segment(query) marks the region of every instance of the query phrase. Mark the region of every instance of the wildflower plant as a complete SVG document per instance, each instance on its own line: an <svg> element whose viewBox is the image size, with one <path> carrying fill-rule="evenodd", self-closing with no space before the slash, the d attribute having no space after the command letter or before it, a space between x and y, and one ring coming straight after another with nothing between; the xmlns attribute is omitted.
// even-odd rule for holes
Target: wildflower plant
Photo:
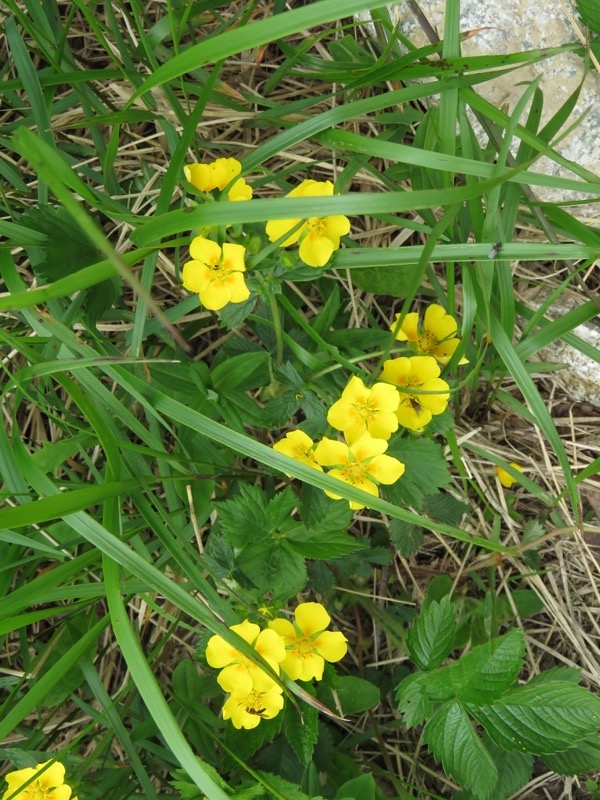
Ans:
<svg viewBox="0 0 600 800"><path fill-rule="evenodd" d="M7 0L3 32L0 289L1 409L0 442L1 620L5 656L0 742L10 765L0 800L76 800L64 770L48 753L68 749L90 796L211 798L367 798L447 795L456 784L463 800L500 800L540 792L552 797L583 789L577 777L600 767L599 705L579 677L596 690L594 596L587 579L598 565L586 562L596 465L582 415L575 425L555 426L557 362L543 363L545 348L560 340L599 360L575 330L598 315L593 279L600 241L584 206L599 197L596 177L557 148L580 88L553 114L536 82L511 81L523 94L502 109L484 100L485 81L567 52L573 64L587 49L578 42L521 53L462 58L465 27L458 0L447 2L443 41L415 47L399 33L383 3L338 3L346 19L338 25L334 0L306 3L101 4L99 19L91 4ZM497 455L521 449L529 467L526 479L514 463L494 472ZM399 735L411 776L390 768L389 756ZM578 192L575 207L546 200L547 188ZM378 37L350 20L370 5ZM528 295L538 281L550 290L535 308ZM489 136L483 146L472 127L473 114ZM559 167L543 176L536 170L541 157ZM574 303L561 310L557 299L574 288Z"/></svg>

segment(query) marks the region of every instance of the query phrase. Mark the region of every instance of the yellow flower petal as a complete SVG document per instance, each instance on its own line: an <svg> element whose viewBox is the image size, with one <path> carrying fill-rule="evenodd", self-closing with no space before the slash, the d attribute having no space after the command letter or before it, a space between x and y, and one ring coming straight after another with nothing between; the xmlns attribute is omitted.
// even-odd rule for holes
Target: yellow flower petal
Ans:
<svg viewBox="0 0 600 800"><path fill-rule="evenodd" d="M501 467L497 466L496 468L496 472L501 483L505 488L511 488L513 484L517 482L517 479ZM522 474L522 467L518 464L514 462L510 462L510 467Z"/></svg>
<svg viewBox="0 0 600 800"><path fill-rule="evenodd" d="M346 655L348 647L346 637L340 632L323 631L313 642L315 648L319 654L328 662L334 663L340 660Z"/></svg>
<svg viewBox="0 0 600 800"><path fill-rule="evenodd" d="M395 483L405 472L405 464L393 457L385 455L379 455L372 459L366 467L366 471L380 483L387 484Z"/></svg>
<svg viewBox="0 0 600 800"><path fill-rule="evenodd" d="M217 265L222 257L221 248L217 243L202 236L195 236L190 245L190 254L193 259L208 265Z"/></svg>
<svg viewBox="0 0 600 800"><path fill-rule="evenodd" d="M268 623L269 628L275 631L284 641L286 645L296 641L297 635L294 626L289 620L283 619L275 619Z"/></svg>
<svg viewBox="0 0 600 800"><path fill-rule="evenodd" d="M410 359L406 357L401 357L384 361L382 372L380 377L389 383L399 386L405 386L411 371Z"/></svg>
<svg viewBox="0 0 600 800"><path fill-rule="evenodd" d="M301 260L310 267L323 267L329 260L335 248L332 241L315 230L309 230L301 240L298 253Z"/></svg>
<svg viewBox="0 0 600 800"><path fill-rule="evenodd" d="M334 215L323 218L323 234L333 241L336 249L339 247L339 238L349 233L351 226L350 221L345 215Z"/></svg>
<svg viewBox="0 0 600 800"><path fill-rule="evenodd" d="M435 358L431 356L413 356L409 358L411 374L412 385L417 386L423 384L431 379L439 377L441 370Z"/></svg>
<svg viewBox="0 0 600 800"><path fill-rule="evenodd" d="M370 400L377 409L382 412L395 412L399 404L399 396L397 390L388 384L384 383L375 383L371 389Z"/></svg>
<svg viewBox="0 0 600 800"><path fill-rule="evenodd" d="M184 264L182 272L182 283L185 289L191 292L199 294L206 289L212 279L212 270L205 264L198 261L190 261Z"/></svg>
<svg viewBox="0 0 600 800"><path fill-rule="evenodd" d="M406 315L401 326L396 333L396 340L401 341L405 341L416 342L418 337L418 328L419 314L415 312L411 312ZM402 314L396 314L395 319L390 328L392 332L396 329L398 321Z"/></svg>
<svg viewBox="0 0 600 800"><path fill-rule="evenodd" d="M285 642L275 629L267 629L260 632L253 646L259 654L268 661L277 663L283 660L285 656Z"/></svg>
<svg viewBox="0 0 600 800"><path fill-rule="evenodd" d="M421 432L427 424L431 421L432 417L431 411L418 405L416 407L409 401L401 402L397 412L397 416L400 424L405 427L416 432Z"/></svg>
<svg viewBox="0 0 600 800"><path fill-rule="evenodd" d="M214 187L218 188L222 190L241 172L242 166L240 162L233 158L219 158L210 165L214 182Z"/></svg>
<svg viewBox="0 0 600 800"><path fill-rule="evenodd" d="M266 227L266 233L270 241L274 242L287 234L289 234L285 240L279 244L280 247L287 247L298 242L305 226L304 224L292 233L289 233L302 221L299 219L287 219L283 220L272 220L267 222Z"/></svg>
<svg viewBox="0 0 600 800"><path fill-rule="evenodd" d="M224 243L222 250L224 264L228 270L234 270L239 272L243 272L246 270L244 260L246 251L244 246L236 243Z"/></svg>
<svg viewBox="0 0 600 800"><path fill-rule="evenodd" d="M324 466L342 465L347 463L349 459L349 449L346 444L324 437L315 448L315 457L318 463Z"/></svg>
<svg viewBox="0 0 600 800"><path fill-rule="evenodd" d="M253 194L253 190L251 186L246 183L245 179L238 179L233 185L228 194L228 201L239 201L250 200Z"/></svg>
<svg viewBox="0 0 600 800"><path fill-rule="evenodd" d="M455 319L442 307L436 304L432 304L426 309L424 317L424 331L433 333L438 341L455 336L457 331L457 324Z"/></svg>
<svg viewBox="0 0 600 800"><path fill-rule="evenodd" d="M351 445L350 450L356 460L361 462L383 453L387 450L388 442L385 440L373 438L369 433L365 433Z"/></svg>
<svg viewBox="0 0 600 800"><path fill-rule="evenodd" d="M184 174L187 180L197 189L202 192L212 191L215 188L214 175L208 164L194 163L184 166Z"/></svg>
<svg viewBox="0 0 600 800"><path fill-rule="evenodd" d="M305 636L311 636L316 633L323 631L329 626L331 619L324 607L320 603L310 602L306 602L298 605L294 613L297 626Z"/></svg>
<svg viewBox="0 0 600 800"><path fill-rule="evenodd" d="M419 394L415 396L419 404L424 408L429 410L434 416L443 413L447 407L450 396L449 391L449 386L443 379L435 378L424 383L421 388L425 391L430 392L438 392L438 394Z"/></svg>

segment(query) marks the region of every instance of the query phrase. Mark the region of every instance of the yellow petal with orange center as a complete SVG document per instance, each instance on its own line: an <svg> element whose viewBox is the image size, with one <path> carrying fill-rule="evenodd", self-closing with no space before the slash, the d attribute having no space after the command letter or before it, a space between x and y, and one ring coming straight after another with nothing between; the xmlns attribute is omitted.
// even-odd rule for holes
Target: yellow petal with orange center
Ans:
<svg viewBox="0 0 600 800"><path fill-rule="evenodd" d="M336 249L339 247L339 238L349 233L351 226L350 221L345 215L334 215L323 218L323 234L334 242Z"/></svg>
<svg viewBox="0 0 600 800"><path fill-rule="evenodd" d="M222 253L221 248L217 243L202 236L195 236L190 245L190 254L193 259L208 265L217 265L221 258Z"/></svg>
<svg viewBox="0 0 600 800"><path fill-rule="evenodd" d="M410 359L406 357L400 357L394 359L386 360L383 365L381 379L397 386L406 386L411 370Z"/></svg>
<svg viewBox="0 0 600 800"><path fill-rule="evenodd" d="M329 626L331 619L324 607L319 603L309 602L298 605L294 613L297 626L305 636L311 636L316 633L323 631Z"/></svg>
<svg viewBox="0 0 600 800"><path fill-rule="evenodd" d="M413 356L409 358L411 374L411 385L415 386L419 386L432 379L439 377L441 370L435 358L431 356Z"/></svg>
<svg viewBox="0 0 600 800"><path fill-rule="evenodd" d="M241 272L246 270L244 261L246 249L243 245L232 243L224 243L222 251L223 255L223 261L224 265L227 270L233 270Z"/></svg>
<svg viewBox="0 0 600 800"><path fill-rule="evenodd" d="M455 336L457 331L457 322L441 305L433 304L426 309L424 319L424 331L433 333L438 341Z"/></svg>
<svg viewBox="0 0 600 800"><path fill-rule="evenodd" d="M413 312L406 314L401 326L396 332L396 340L401 341L405 341L416 342L418 335L418 328L419 314L415 312ZM393 332L396 330L401 314L396 314L395 319L389 329Z"/></svg>
<svg viewBox="0 0 600 800"><path fill-rule="evenodd" d="M294 626L289 620L283 619L275 619L268 623L269 628L275 631L284 641L286 645L293 643L297 640L297 635Z"/></svg>

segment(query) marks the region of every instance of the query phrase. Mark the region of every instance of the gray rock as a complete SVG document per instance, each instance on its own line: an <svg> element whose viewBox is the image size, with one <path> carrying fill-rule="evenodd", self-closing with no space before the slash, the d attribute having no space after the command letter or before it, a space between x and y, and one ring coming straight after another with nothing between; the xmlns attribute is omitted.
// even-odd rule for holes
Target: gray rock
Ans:
<svg viewBox="0 0 600 800"><path fill-rule="evenodd" d="M462 44L462 55L506 54L541 48L554 47L577 41L577 34L558 0L541 3L537 0L514 0L510 4L500 0L461 0L461 32L477 31ZM528 65L475 87L478 93L497 107L507 106L509 114L513 112L527 85L541 75L540 87L544 95L542 125L550 119L581 82L585 71L583 58L571 53L563 53L532 65ZM567 124L571 124L587 111L579 126L555 148L561 155L595 173L600 174L600 74L592 69L585 77L579 100ZM403 34L419 47L430 43L406 2L392 4L388 7L392 21L399 22ZM420 0L419 4L424 14L442 38L446 5L444 0ZM590 195L562 190L535 187L534 194L540 199L547 201L590 199ZM548 158L542 158L533 167L534 171L571 178L577 177ZM577 216L600 217L600 204L595 203L571 209Z"/></svg>

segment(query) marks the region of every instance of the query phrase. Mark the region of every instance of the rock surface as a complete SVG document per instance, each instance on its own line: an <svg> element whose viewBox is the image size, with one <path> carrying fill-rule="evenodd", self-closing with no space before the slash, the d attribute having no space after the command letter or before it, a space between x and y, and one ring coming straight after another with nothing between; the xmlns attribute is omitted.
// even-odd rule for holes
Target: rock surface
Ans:
<svg viewBox="0 0 600 800"><path fill-rule="evenodd" d="M508 3L503 0L462 0L460 30L477 32L462 44L463 55L506 54L541 48L554 47L578 41L577 34L560 1L518 0ZM572 53L563 53L532 65L528 65L508 74L477 86L475 90L497 107L507 106L511 114L528 84L541 75L540 87L544 95L543 125L551 118L582 81L585 72L584 59ZM600 74L593 67L585 77L579 99L567 125L572 124L587 111L579 126L555 148L565 157L600 175ZM418 22L405 1L388 5L392 22L399 22L403 34L419 47L429 43ZM444 0L420 0L419 6L439 36L443 37L446 4ZM574 192L536 187L535 196L548 201L560 201L578 199ZM533 167L536 171L573 178L577 177L549 159L543 157ZM600 220L600 203L571 208L576 215ZM579 195L589 200L590 195Z"/></svg>

